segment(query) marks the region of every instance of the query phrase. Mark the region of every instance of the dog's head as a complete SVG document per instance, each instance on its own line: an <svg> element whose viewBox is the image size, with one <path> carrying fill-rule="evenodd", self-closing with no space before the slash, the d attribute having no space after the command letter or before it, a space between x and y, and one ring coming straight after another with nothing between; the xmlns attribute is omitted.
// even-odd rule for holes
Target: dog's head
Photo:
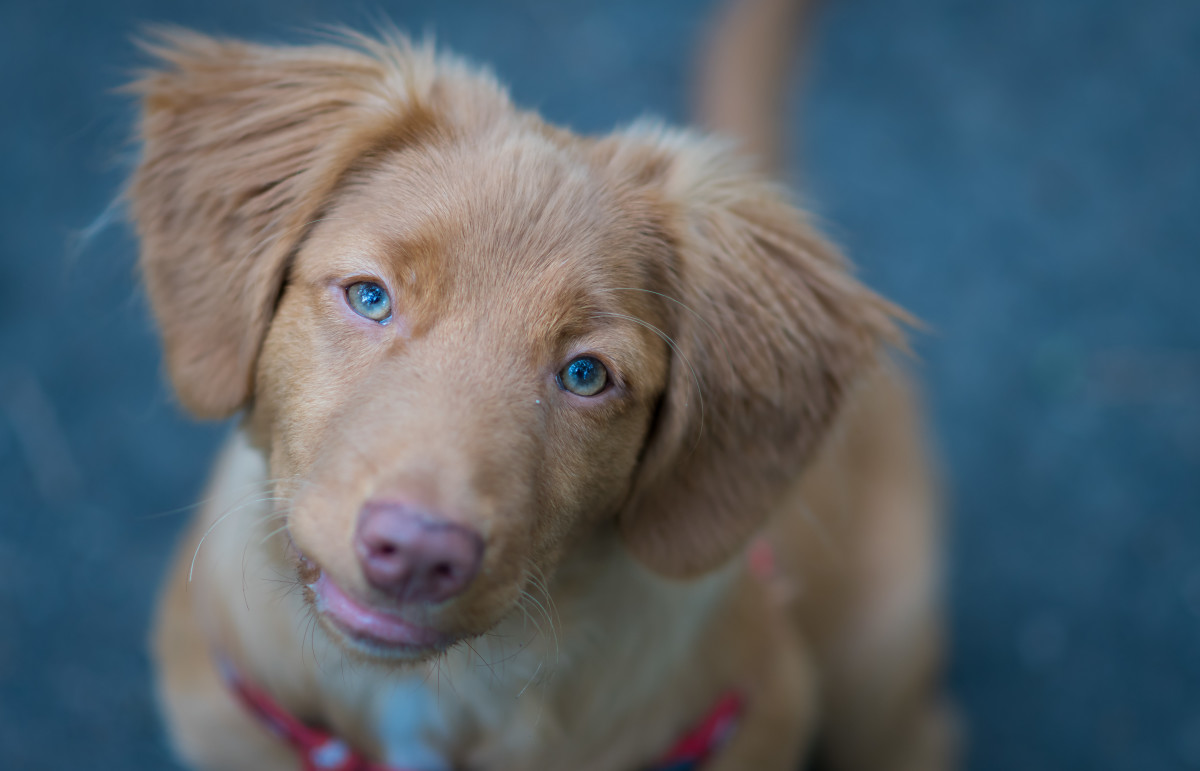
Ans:
<svg viewBox="0 0 1200 771"><path fill-rule="evenodd" d="M183 404L200 416L221 417L245 409L249 433L267 454L286 507L297 570L326 626L353 651L380 656L424 656L460 638L484 633L509 614L530 582L550 577L574 548L611 534L650 569L675 578L711 571L738 551L822 438L848 388L895 334L891 307L864 289L780 192L717 143L695 135L648 128L592 139L569 134L515 108L490 76L400 41L294 48L255 46L175 33L154 46L163 64L140 81L144 153L129 191L149 296L164 337L168 369Z"/></svg>

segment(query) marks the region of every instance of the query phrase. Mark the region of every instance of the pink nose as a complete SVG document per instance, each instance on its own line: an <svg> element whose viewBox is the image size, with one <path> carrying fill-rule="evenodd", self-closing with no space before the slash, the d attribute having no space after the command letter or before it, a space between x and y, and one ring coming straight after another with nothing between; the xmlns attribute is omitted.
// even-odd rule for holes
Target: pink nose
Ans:
<svg viewBox="0 0 1200 771"><path fill-rule="evenodd" d="M461 593L478 571L483 549L482 537L473 530L416 507L390 501L369 501L361 508L355 539L356 552L366 578L372 586L404 602L441 602Z"/></svg>

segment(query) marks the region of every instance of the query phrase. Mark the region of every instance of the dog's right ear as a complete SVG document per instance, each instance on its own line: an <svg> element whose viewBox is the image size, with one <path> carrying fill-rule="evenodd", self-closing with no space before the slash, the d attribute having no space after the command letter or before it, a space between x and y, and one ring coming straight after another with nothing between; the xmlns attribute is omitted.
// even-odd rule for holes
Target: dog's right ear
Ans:
<svg viewBox="0 0 1200 771"><path fill-rule="evenodd" d="M671 315L661 333L673 352L670 373L629 499L617 522L624 543L643 565L666 577L690 578L717 568L742 548L815 455L853 388L879 364L884 348L903 341L898 325L906 315L859 283L836 250L820 238L788 196L720 142L695 135L642 126L615 135L600 145L629 188L642 191L644 211L657 212L657 230L670 255L661 285Z"/></svg>
<svg viewBox="0 0 1200 771"><path fill-rule="evenodd" d="M282 286L289 260L341 180L359 159L404 142L420 109L405 76L403 59L414 54L405 42L371 51L338 46L274 47L219 40L188 32L156 32L144 46L158 63L128 88L141 97L140 139L144 148L127 194L141 244L140 262L153 312L161 328L168 371L182 404L199 417L225 417L244 406L250 397L256 360ZM423 49L415 57L432 60Z"/></svg>

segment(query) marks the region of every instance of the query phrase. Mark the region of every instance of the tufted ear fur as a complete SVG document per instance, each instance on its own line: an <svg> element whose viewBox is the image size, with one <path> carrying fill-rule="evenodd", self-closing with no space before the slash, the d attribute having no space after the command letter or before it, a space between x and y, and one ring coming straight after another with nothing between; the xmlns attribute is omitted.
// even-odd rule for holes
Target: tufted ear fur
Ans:
<svg viewBox="0 0 1200 771"><path fill-rule="evenodd" d="M225 417L243 406L250 397L256 359L282 285L288 261L336 187L358 160L412 139L415 131L433 121L418 103L421 89L429 92L434 60L429 48L413 49L401 38L382 43L355 38L353 46L273 47L212 39L187 31L158 32L145 47L159 63L129 88L141 97L142 156L127 193L141 243L140 261L153 311L162 330L168 370L183 405L201 417Z"/></svg>
<svg viewBox="0 0 1200 771"><path fill-rule="evenodd" d="M896 323L904 314L859 284L835 249L819 237L782 191L752 171L722 144L685 133L635 131L617 141L626 143L613 157L650 188L663 210L675 261L665 294L677 302L671 303L673 355L669 380L630 500L618 522L624 542L644 564L665 575L684 577L711 570L735 554L764 520L786 485L797 477L820 444L853 383L875 364L885 343L902 344Z"/></svg>

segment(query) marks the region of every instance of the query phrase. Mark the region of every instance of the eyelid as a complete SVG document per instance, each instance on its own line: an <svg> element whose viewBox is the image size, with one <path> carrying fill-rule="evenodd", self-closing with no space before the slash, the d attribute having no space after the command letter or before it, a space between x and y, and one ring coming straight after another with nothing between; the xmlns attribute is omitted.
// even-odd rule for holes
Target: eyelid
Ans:
<svg viewBox="0 0 1200 771"><path fill-rule="evenodd" d="M340 273L331 276L327 279L328 283L339 286L345 290L354 284L367 282L378 284L392 294L392 282L380 274L376 274L363 272L348 272L346 273Z"/></svg>
<svg viewBox="0 0 1200 771"><path fill-rule="evenodd" d="M559 371L576 359L587 357L592 358L599 362L608 373L609 380L617 384L624 385L624 381L620 374L620 370L609 356L596 350L585 348L568 354L562 364Z"/></svg>

